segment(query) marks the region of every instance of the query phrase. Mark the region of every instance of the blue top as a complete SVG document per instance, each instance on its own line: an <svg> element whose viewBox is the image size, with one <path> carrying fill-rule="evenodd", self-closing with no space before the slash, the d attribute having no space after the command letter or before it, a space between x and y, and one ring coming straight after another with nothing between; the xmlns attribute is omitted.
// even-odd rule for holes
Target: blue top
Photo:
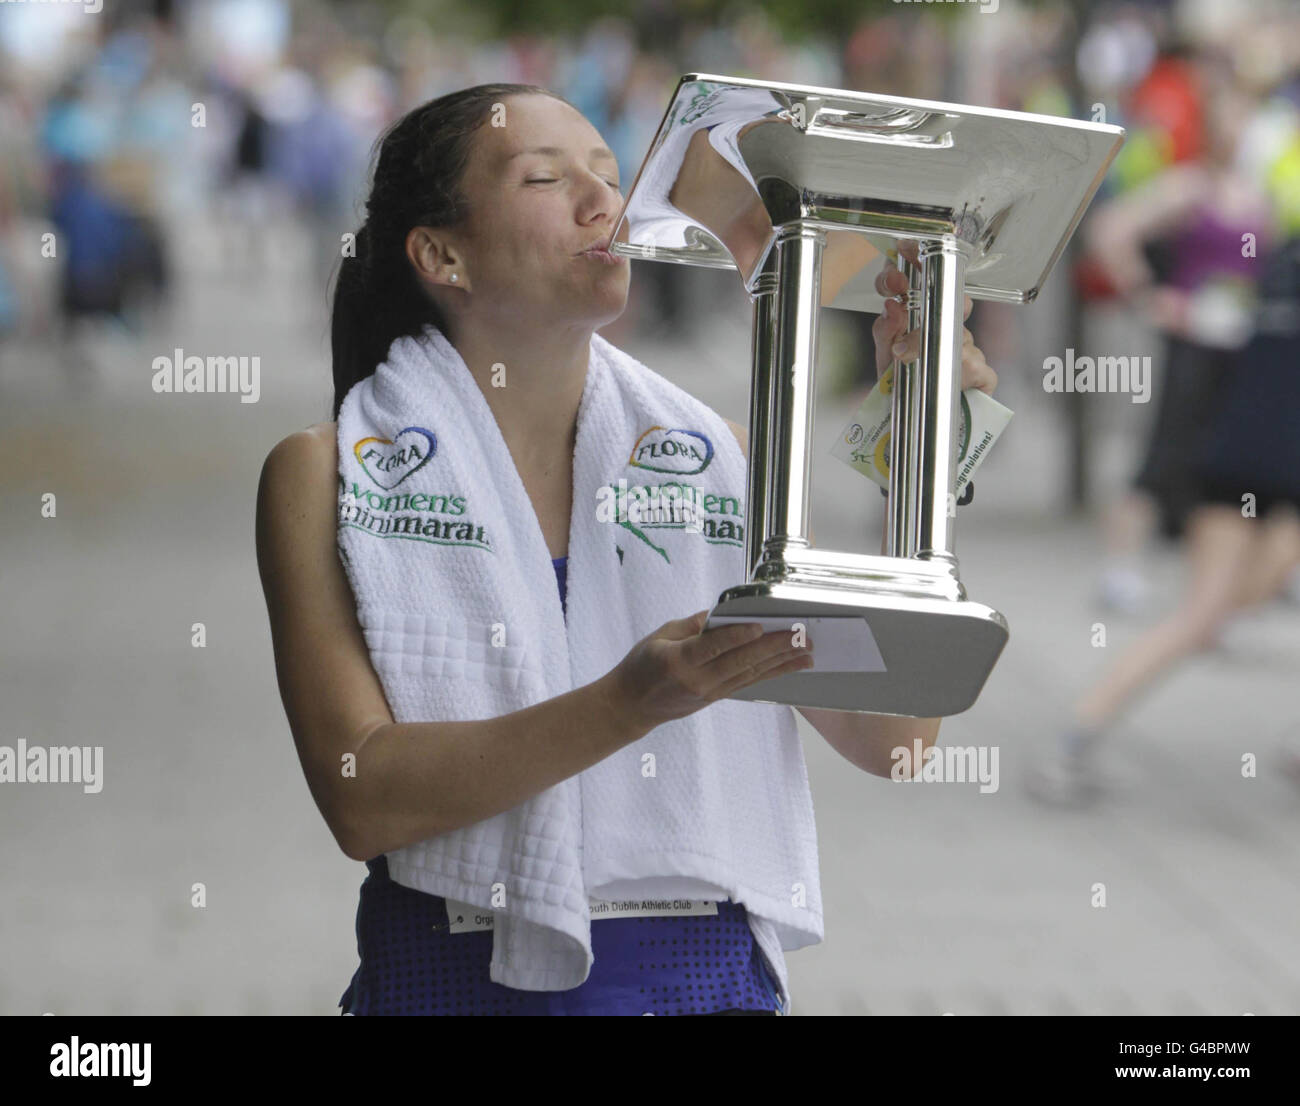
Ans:
<svg viewBox="0 0 1300 1106"><path fill-rule="evenodd" d="M716 916L659 916L597 919L590 924L593 962L587 981L568 991L525 991L490 981L493 934L490 929L450 934L445 899L394 883L389 876L385 855L367 861L368 874L361 886L356 928L360 964L339 1003L344 1013L358 1015L580 1015L705 1014L728 1009L774 1011L780 1008L776 987L752 934L743 904L721 901ZM563 604L566 600L567 556L552 560Z"/></svg>
<svg viewBox="0 0 1300 1106"><path fill-rule="evenodd" d="M556 574L562 604L567 620L567 556L551 560Z"/></svg>

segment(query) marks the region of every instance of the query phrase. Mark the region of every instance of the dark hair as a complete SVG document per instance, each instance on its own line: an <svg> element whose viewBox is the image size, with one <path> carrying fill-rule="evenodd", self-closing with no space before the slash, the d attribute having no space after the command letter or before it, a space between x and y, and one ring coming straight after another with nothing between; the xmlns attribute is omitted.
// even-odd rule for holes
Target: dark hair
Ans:
<svg viewBox="0 0 1300 1106"><path fill-rule="evenodd" d="M430 323L445 332L445 323L435 303L420 289L405 255L405 238L415 226L455 227L463 221L469 205L460 188L472 148L472 139L496 103L511 95L539 94L570 103L544 86L495 82L461 89L428 102L407 113L381 136L366 208L366 220L355 236L355 255L342 258L334 290L331 323L331 347L334 390L332 417L337 420L343 399L354 384L370 375L386 356L394 339L418 333Z"/></svg>

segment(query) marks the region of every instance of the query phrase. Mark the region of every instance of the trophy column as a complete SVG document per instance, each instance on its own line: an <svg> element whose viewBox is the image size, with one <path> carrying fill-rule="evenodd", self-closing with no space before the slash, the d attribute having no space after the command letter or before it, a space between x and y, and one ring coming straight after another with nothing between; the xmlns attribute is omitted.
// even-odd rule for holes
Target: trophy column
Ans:
<svg viewBox="0 0 1300 1106"><path fill-rule="evenodd" d="M917 547L917 502L920 492L919 455L917 451L918 432L917 381L918 361L914 359L906 362L898 361L894 367L890 440L890 479L885 541L886 556L912 559ZM916 330L921 324L921 304L922 270L919 263L913 263L900 255L898 261L901 271L908 276L909 286L906 303L908 332Z"/></svg>
<svg viewBox="0 0 1300 1106"><path fill-rule="evenodd" d="M954 494L960 411L961 354L964 328L963 307L966 258L953 239L923 241L920 247L920 355L916 375L916 481L907 490L916 518L916 547L912 553L917 559L944 562L956 571Z"/></svg>
<svg viewBox="0 0 1300 1106"><path fill-rule="evenodd" d="M820 300L820 267L826 232L811 226L797 223L781 229L774 242L776 293L772 309L773 341L765 348L754 347L754 396L767 398L767 427L769 454L765 461L768 499L762 512L760 547L755 576L765 576L764 567L769 565L780 575L788 553L807 548L811 497L811 458L815 395L815 370Z"/></svg>
<svg viewBox="0 0 1300 1106"><path fill-rule="evenodd" d="M821 257L826 232L802 223L781 228L754 290L753 373L750 412L751 463L747 491L747 563L752 579L779 577L787 552L809 548L808 534ZM909 329L921 328L920 355L915 362L897 367L894 383L890 506L886 544L890 555L942 562L956 570L954 493L959 425L965 255L953 239L923 241L916 266L909 263Z"/></svg>
<svg viewBox="0 0 1300 1106"><path fill-rule="evenodd" d="M745 562L746 581L752 579L762 557L769 516L768 490L773 485L769 473L769 460L773 455L771 437L771 415L774 405L773 391L779 375L771 369L775 358L777 319L776 306L778 253L774 250L769 252L762 270L756 278L752 293L753 305L753 321L751 343L753 374L750 394L748 467L746 501Z"/></svg>

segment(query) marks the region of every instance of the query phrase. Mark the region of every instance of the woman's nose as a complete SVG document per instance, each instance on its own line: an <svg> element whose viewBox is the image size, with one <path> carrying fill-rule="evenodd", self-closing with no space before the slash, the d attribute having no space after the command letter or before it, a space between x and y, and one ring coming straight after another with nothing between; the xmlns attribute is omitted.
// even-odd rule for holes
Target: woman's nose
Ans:
<svg viewBox="0 0 1300 1106"><path fill-rule="evenodd" d="M588 173L584 179L584 187L579 190L581 198L580 203L585 219L589 220L598 214L605 214L611 221L620 209L622 200L621 193L598 173Z"/></svg>

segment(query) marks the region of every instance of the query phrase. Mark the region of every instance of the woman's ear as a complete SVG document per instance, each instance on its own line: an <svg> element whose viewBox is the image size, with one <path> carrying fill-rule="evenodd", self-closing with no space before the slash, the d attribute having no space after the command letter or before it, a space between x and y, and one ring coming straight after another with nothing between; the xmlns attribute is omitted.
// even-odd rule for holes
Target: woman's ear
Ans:
<svg viewBox="0 0 1300 1106"><path fill-rule="evenodd" d="M427 286L438 285L468 289L468 279L463 262L441 233L433 228L416 225L408 232L405 242L405 252L418 279Z"/></svg>

